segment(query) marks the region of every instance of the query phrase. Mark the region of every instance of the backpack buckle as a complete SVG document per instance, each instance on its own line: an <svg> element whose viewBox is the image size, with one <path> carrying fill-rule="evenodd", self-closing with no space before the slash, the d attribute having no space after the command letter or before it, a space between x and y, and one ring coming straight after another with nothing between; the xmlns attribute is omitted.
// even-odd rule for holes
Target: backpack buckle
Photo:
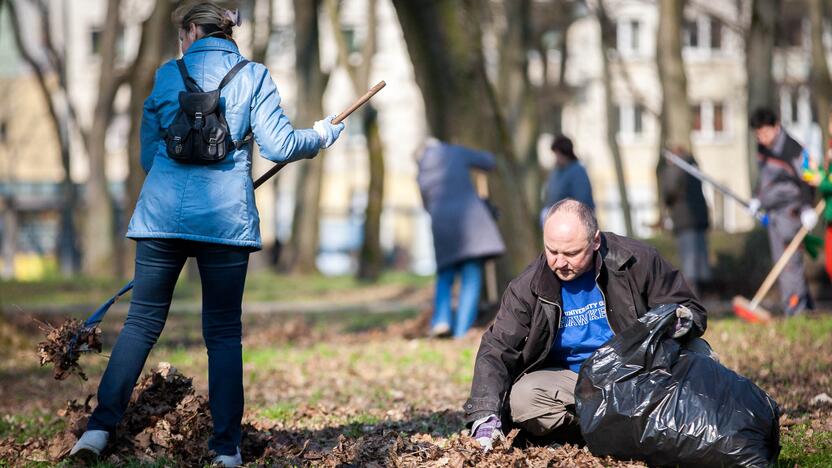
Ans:
<svg viewBox="0 0 832 468"><path fill-rule="evenodd" d="M194 126L197 130L202 128L204 124L203 113L201 112L195 112L194 117L195 117Z"/></svg>

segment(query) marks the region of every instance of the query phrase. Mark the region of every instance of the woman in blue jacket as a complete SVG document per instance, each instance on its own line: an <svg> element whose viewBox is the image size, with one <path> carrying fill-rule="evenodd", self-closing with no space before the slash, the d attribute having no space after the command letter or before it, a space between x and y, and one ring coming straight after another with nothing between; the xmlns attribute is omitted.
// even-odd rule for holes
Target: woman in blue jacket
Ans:
<svg viewBox="0 0 832 468"><path fill-rule="evenodd" d="M334 143L344 126L331 124L332 117L316 122L312 129L294 129L280 106L281 99L266 67L258 63L245 63L221 89L220 101L233 145L223 159L211 164L185 164L169 157L164 136L180 109L179 94L187 89L175 59L158 68L153 89L144 104L141 132L141 162L147 176L126 236L137 241L133 296L126 320L98 389L98 404L82 437L70 452L77 458L98 457L122 417L142 368L165 323L175 283L188 256L197 258L203 293L202 325L209 361L209 399L214 428L208 447L218 454L215 462L229 467L242 463L239 451L243 405L241 326L241 303L250 252L261 249L258 212L255 205L251 172L252 145L247 137L252 134L264 158L283 163L314 157L320 150ZM233 27L239 25L239 14L206 1L181 7L174 13L186 72L203 91L215 90L231 69L244 60L232 38Z"/></svg>

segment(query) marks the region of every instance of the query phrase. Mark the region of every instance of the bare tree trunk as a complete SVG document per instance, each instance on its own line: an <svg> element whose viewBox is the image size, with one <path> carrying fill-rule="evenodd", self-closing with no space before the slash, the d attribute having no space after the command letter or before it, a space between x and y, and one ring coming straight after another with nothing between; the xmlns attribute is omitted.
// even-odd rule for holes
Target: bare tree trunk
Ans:
<svg viewBox="0 0 832 468"><path fill-rule="evenodd" d="M414 2L406 0L393 0L415 71L416 80L422 92L430 131L438 139L452 143L487 150L497 155L496 177L490 179L493 198L501 213L499 223L507 248L507 254L502 259L500 274L503 283L520 270L539 253L539 234L529 215L530 211L524 197L515 196L523 191L517 173L512 143L494 89L486 77L482 47L482 36L478 14L482 3L475 0L436 0L428 2Z"/></svg>
<svg viewBox="0 0 832 468"><path fill-rule="evenodd" d="M659 22L657 44L657 67L663 96L661 121L663 128L663 135L662 146L667 147L679 147L685 151L691 151L691 141L692 119L687 90L687 82L682 55L682 29L683 13L685 2L677 0L659 0Z"/></svg>
<svg viewBox="0 0 832 468"><path fill-rule="evenodd" d="M35 54L23 40L20 28L19 13L15 2L8 2L13 35L18 50L23 58L32 69L48 110L60 151L60 159L64 173L61 185L61 200L58 248L58 257L60 269L63 274L70 275L76 273L80 266L80 254L78 249L75 220L75 215L78 203L78 195L77 190L71 178L70 137L69 125L71 118L65 89L59 85L65 80L47 80L48 67L35 59ZM60 68L53 71L61 77L65 76L64 64L60 61L52 65ZM52 48L51 41L44 41L46 48L50 50L53 57L58 55ZM44 17L40 24L48 25L47 10L40 10ZM42 32L48 38L47 30Z"/></svg>
<svg viewBox="0 0 832 468"><path fill-rule="evenodd" d="M362 128L367 145L369 169L368 199L363 227L363 240L359 256L357 276L361 280L374 281L379 277L382 271L384 258L380 243L380 223L383 205L385 168L383 146L381 142L377 111L369 102L362 111ZM326 0L326 7L335 36L339 61L348 71L356 96L363 94L369 86L369 76L373 58L376 51L376 34L377 29L376 12L376 0L367 0L367 33L362 48L360 66L350 65L349 53L345 37L341 30L339 4L334 0Z"/></svg>
<svg viewBox="0 0 832 468"><path fill-rule="evenodd" d="M517 158L517 164L527 205L530 209L531 219L535 219L540 209L540 190L543 179L537 156L537 139L541 128L539 114L537 94L529 79L528 72L528 52L534 48L531 22L532 8L532 0L508 0L503 2L507 26L500 42L500 60L499 81L497 88L502 108L507 109L506 118L509 132L512 136L514 153ZM542 58L545 63L545 54Z"/></svg>
<svg viewBox="0 0 832 468"><path fill-rule="evenodd" d="M367 143L370 174L363 232L363 242L359 257L358 279L374 281L380 276L384 262L383 253L380 242L381 216L383 207L384 179L385 170L384 163L384 156L376 110L371 104L362 112L363 122L363 128Z"/></svg>
<svg viewBox="0 0 832 468"><path fill-rule="evenodd" d="M747 110L749 117L757 108L768 107L777 112L778 101L772 68L776 29L776 22L781 6L780 0L751 0L751 20L750 27L746 36L746 66L748 90L747 103ZM748 151L749 181L753 189L757 177L756 142L753 135L749 132Z"/></svg>
<svg viewBox="0 0 832 468"><path fill-rule="evenodd" d="M119 231L119 237L123 237L126 232L129 221L132 216L145 176L144 170L141 165L140 156L141 151L140 132L144 101L152 90L156 70L166 58L173 56L176 52L175 30L170 26L170 16L175 5L172 0L155 0L155 6L149 18L143 23L140 43L136 58L131 68L129 85L131 90L129 107L130 121L128 144L128 174L126 182L126 197L123 221ZM132 276L133 260L135 256L135 243L127 242L124 247L123 266L120 271L123 275Z"/></svg>
<svg viewBox="0 0 832 468"><path fill-rule="evenodd" d="M614 28L606 13L603 0L598 3L597 14L601 32L602 79L604 88L606 116L606 136L609 148L612 155L615 169L621 207L627 236L633 236L634 231L632 221L631 210L627 190L623 163L617 141L616 129L614 123L618 120L616 114L617 110L614 99L612 88L612 80L610 66L609 52L615 48Z"/></svg>
<svg viewBox="0 0 832 468"><path fill-rule="evenodd" d="M296 64L298 95L297 103L298 111L295 124L299 126L311 126L316 118L320 118L323 113L322 97L328 78L320 68L318 16L321 0L294 0ZM323 176L323 157L319 154L316 158L300 162L296 201L294 212L292 234L285 257L289 270L298 273L308 273L316 271L315 260L317 255L319 236L320 195Z"/></svg>
<svg viewBox="0 0 832 468"><path fill-rule="evenodd" d="M666 148L691 152L692 115L688 99L686 75L682 55L682 29L684 8L686 2L677 0L659 0L659 23L657 35L657 68L663 97L661 111L660 152ZM657 183L656 192L659 214L659 227L663 224L665 206L662 191ZM657 181L666 163L665 159L659 154L656 167Z"/></svg>
<svg viewBox="0 0 832 468"><path fill-rule="evenodd" d="M118 35L121 25L119 20L120 0L108 0L106 17L101 39L101 59L98 86L98 96L94 112L92 126L89 133L89 177L86 190L86 216L84 222L84 237L83 272L89 275L102 275L118 273L113 262L116 251L114 217L114 202L108 189L108 183L106 175L107 158L105 142L106 134L113 117L113 104L117 90L124 79L115 68Z"/></svg>
<svg viewBox="0 0 832 468"><path fill-rule="evenodd" d="M1 198L2 204L0 214L2 217L2 245L0 245L0 253L2 253L2 259L3 267L0 271L0 278L7 279L13 278L15 273L15 262L18 226L17 219L17 212L14 199L12 195L8 195Z"/></svg>
<svg viewBox="0 0 832 468"><path fill-rule="evenodd" d="M823 21L826 13L823 0L809 0L809 15L811 23L811 76L812 96L817 108L817 116L822 135L822 145L826 145L830 137L828 129L830 106L830 95L832 91L832 82L830 78L825 49L823 43Z"/></svg>

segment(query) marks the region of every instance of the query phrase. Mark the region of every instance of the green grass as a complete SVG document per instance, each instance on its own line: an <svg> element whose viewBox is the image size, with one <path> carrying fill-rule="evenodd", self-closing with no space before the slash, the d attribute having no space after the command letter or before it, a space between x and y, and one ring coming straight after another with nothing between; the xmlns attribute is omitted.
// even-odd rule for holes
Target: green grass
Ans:
<svg viewBox="0 0 832 468"><path fill-rule="evenodd" d="M350 276L327 277L322 275L284 275L266 271L259 271L248 274L243 301L259 302L293 300L319 297L323 294L333 293L375 286L394 285L417 288L429 285L434 278L427 276L420 276L405 272L388 272L383 274L376 283L367 283ZM37 281L0 281L0 309L8 308L12 311L15 306L84 305L96 305L104 302L122 287L129 279L78 277L51 277ZM177 283L173 300L199 301L201 296L201 288L197 277L185 270Z"/></svg>
<svg viewBox="0 0 832 468"><path fill-rule="evenodd" d="M24 414L4 415L0 421L0 438L10 437L14 437L17 442L21 443L30 438L50 437L62 431L65 426L65 421L56 415L39 411L29 414Z"/></svg>
<svg viewBox="0 0 832 468"><path fill-rule="evenodd" d="M260 412L261 416L271 420L280 422L284 424L290 422L294 418L297 408L296 404L289 402L280 402L265 408Z"/></svg>
<svg viewBox="0 0 832 468"><path fill-rule="evenodd" d="M825 468L832 466L832 432L810 432L809 425L802 424L791 428L781 439L782 450L777 465L783 468L796 466Z"/></svg>

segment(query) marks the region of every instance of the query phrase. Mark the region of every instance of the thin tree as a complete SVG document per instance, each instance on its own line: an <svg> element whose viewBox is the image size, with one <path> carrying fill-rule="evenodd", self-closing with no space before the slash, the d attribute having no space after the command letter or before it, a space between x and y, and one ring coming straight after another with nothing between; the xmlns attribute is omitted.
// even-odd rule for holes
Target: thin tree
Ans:
<svg viewBox="0 0 832 468"><path fill-rule="evenodd" d="M90 275L97 275L117 273L117 262L113 261L116 253L114 215L114 201L109 191L106 170L107 166L106 135L114 115L114 102L117 91L129 76L127 69L116 67L119 43L119 35L123 27L119 17L121 0L108 0L105 20L100 38L100 69L97 87L98 93L88 139L89 175L86 186L83 246L83 272Z"/></svg>
<svg viewBox="0 0 832 468"><path fill-rule="evenodd" d="M612 74L610 68L610 55L615 51L616 41L614 24L607 15L603 0L599 0L596 15L599 23L601 34L602 78L604 90L606 118L606 137L609 149L612 155L618 188L621 209L625 225L626 236L633 236L634 231L625 175L621 154L617 140L617 133L618 111L615 101L612 88Z"/></svg>
<svg viewBox="0 0 832 468"><path fill-rule="evenodd" d="M119 237L123 236L133 212L146 174L140 163L140 130L144 101L152 90L156 70L164 60L177 54L175 29L171 27L170 17L176 3L171 0L155 0L154 7L149 17L142 23L140 44L129 74L130 100L129 106L130 124L128 135L128 173L126 183L126 199ZM135 245L128 241L124 246L122 274L129 276L135 254Z"/></svg>
<svg viewBox="0 0 832 468"><path fill-rule="evenodd" d="M816 106L818 123L821 129L823 145L830 140L828 128L830 105L830 96L832 88L826 56L826 51L823 44L823 27L824 19L827 18L825 5L823 0L809 0L809 14L811 25L811 68L810 75L812 94Z"/></svg>
<svg viewBox="0 0 832 468"><path fill-rule="evenodd" d="M40 59L32 44L23 37L20 21L20 3L27 3L19 1L6 1L9 9L12 31L16 46L22 58L30 67L46 104L59 149L63 175L61 183L61 200L58 243L58 254L59 268L63 274L72 274L78 271L80 264L80 253L78 247L76 225L76 212L79 199L76 187L71 178L72 168L70 153L71 123L73 111L66 90L66 73L62 55L53 43L49 28L51 10L43 3L26 5L27 14L37 13L39 17L35 23L41 29L37 32L41 37L40 44L45 50L44 59ZM50 78L57 75L57 79Z"/></svg>
<svg viewBox="0 0 832 468"><path fill-rule="evenodd" d="M428 2L414 2L407 0L392 0L394 5L414 68L416 81L422 92L429 129L432 135L443 141L489 151L497 155L496 175L489 180L491 195L501 214L498 222L507 247L507 253L501 261L500 276L503 283L539 253L539 237L524 197L517 196L522 190L518 175L512 143L496 93L485 72L480 24L481 2L474 0L436 0Z"/></svg>
<svg viewBox="0 0 832 468"><path fill-rule="evenodd" d="M362 128L367 145L369 168L369 182L367 192L367 204L363 229L363 240L359 256L358 279L375 281L380 275L383 265L383 254L380 242L380 223L383 204L385 168L383 146L381 140L377 112L372 103L367 103L362 110L361 116ZM340 23L340 10L338 0L326 0L326 6L335 36L340 64L348 71L354 92L357 96L363 94L370 85L370 74L373 56L376 52L377 21L376 16L376 0L367 0L366 22L367 28L366 37L362 45L360 54L361 58L359 65L352 65L350 61L350 53L346 38Z"/></svg>
<svg viewBox="0 0 832 468"><path fill-rule="evenodd" d="M297 93L297 116L294 123L298 126L311 126L323 113L322 97L328 81L328 75L323 72L320 66L318 14L322 0L294 0L295 28L295 46ZM315 261L319 242L320 197L323 177L323 159L321 154L313 159L300 162L291 238L284 255L285 267L294 273L310 273L316 271Z"/></svg>
<svg viewBox="0 0 832 468"><path fill-rule="evenodd" d="M746 70L748 91L747 98L747 111L749 116L756 108L765 107L773 109L777 108L778 101L772 68L776 33L776 25L781 6L781 0L751 0L751 22L745 38ZM748 136L748 152L749 182L753 188L757 177L756 148L756 141L749 131Z"/></svg>

